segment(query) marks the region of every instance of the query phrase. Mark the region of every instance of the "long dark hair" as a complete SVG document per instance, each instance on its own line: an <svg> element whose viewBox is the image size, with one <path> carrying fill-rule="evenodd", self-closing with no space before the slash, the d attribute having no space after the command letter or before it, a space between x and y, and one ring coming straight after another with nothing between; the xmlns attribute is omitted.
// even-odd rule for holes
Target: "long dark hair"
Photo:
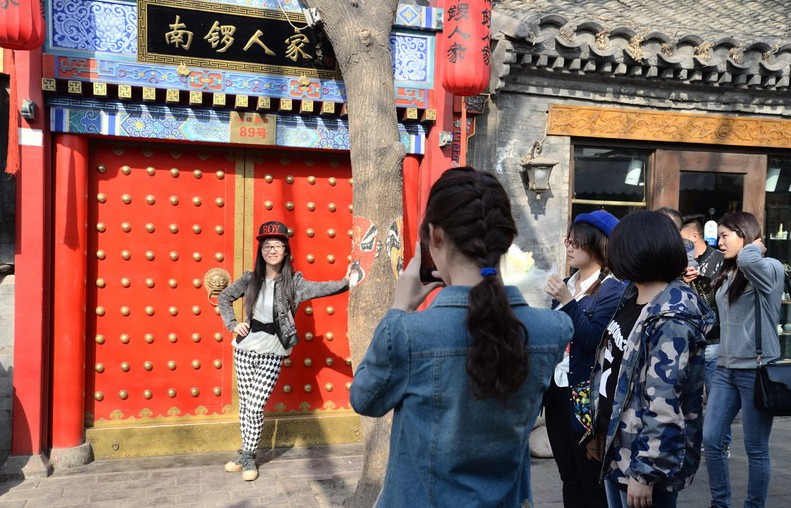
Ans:
<svg viewBox="0 0 791 508"><path fill-rule="evenodd" d="M723 216L718 223L718 226L722 226L733 231L736 235L744 240L744 246L761 237L761 227L755 216L748 212L731 212ZM733 303L743 292L747 285L748 281L736 264L736 257L724 261L721 271L714 281L713 286L715 290L719 289L731 272L735 271L734 277L728 288L728 302Z"/></svg>
<svg viewBox="0 0 791 508"><path fill-rule="evenodd" d="M585 222L573 222L569 228L567 238L576 241L580 246L579 248L587 253L601 268L598 279L586 290L585 294L592 295L596 293L604 279L611 273L607 263L607 253L608 237L599 229Z"/></svg>
<svg viewBox="0 0 791 508"><path fill-rule="evenodd" d="M265 237L258 242L254 270L254 276L248 282L244 296L244 305L245 319L251 320L253 315L253 309L266 275L266 263L262 254L262 249L264 241L270 237ZM276 281L279 293L285 296L287 302L291 309L292 313L296 311L295 298L295 292L293 280L293 275L294 271L291 262L291 249L288 240L277 237L284 243L285 247L280 277Z"/></svg>
<svg viewBox="0 0 791 508"><path fill-rule="evenodd" d="M492 174L466 167L447 170L433 185L428 198L425 217L421 226L421 237L428 238L428 224L441 228L451 241L451 247L476 263L480 267L498 267L501 257L508 249L517 233L508 196L502 186ZM470 290L466 325L472 339L467 358L466 369L471 378L473 395L478 399L493 398L504 404L520 388L528 373L528 358L526 350L527 330L511 310L501 278L495 276L487 276Z"/></svg>

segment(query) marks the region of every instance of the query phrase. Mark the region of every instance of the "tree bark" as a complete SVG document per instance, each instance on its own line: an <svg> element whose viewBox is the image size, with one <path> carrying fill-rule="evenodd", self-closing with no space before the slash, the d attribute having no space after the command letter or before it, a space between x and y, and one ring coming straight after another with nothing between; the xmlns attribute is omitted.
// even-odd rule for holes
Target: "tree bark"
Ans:
<svg viewBox="0 0 791 508"><path fill-rule="evenodd" d="M385 248L385 237L396 226L398 246L402 243L403 189L402 164L406 151L398 132L392 65L389 38L399 0L305 0L309 6L318 8L327 35L332 45L346 86L352 173L354 186L353 205L355 223L353 245L361 246L364 235L372 230L356 226L370 223L376 228L377 240L374 250L377 254L363 281L350 291L348 327L350 348L354 366L358 365L367 349L376 326L390 305L399 260L389 259L389 255L400 256L402 251ZM354 495L344 501L344 506L368 508L373 505L383 481L389 449L390 417L378 419L362 417L362 427L365 444L365 456L362 474Z"/></svg>

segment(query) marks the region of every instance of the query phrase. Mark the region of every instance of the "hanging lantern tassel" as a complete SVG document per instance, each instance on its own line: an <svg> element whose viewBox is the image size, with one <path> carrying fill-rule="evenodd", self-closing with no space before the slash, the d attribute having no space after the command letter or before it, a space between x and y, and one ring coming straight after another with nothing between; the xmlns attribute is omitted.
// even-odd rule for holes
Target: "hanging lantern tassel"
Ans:
<svg viewBox="0 0 791 508"><path fill-rule="evenodd" d="M15 68L15 50L9 50L10 56L10 60L7 72L9 76L9 106L8 143L7 150L6 173L15 174L20 170L19 126L19 112L17 106L18 102L17 95L17 76Z"/></svg>

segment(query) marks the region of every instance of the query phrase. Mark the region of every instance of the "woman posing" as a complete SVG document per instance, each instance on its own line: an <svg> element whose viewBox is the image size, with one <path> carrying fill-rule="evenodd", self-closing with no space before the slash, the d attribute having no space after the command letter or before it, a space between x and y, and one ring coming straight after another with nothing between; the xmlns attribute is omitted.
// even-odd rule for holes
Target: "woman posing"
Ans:
<svg viewBox="0 0 791 508"><path fill-rule="evenodd" d="M784 268L778 260L764 257L766 249L760 238L760 225L752 214L745 212L727 213L718 223L718 243L725 259L720 275L714 283L720 320L720 346L717 367L712 380L711 392L708 397L704 431L704 447L713 507L729 507L731 499L728 462L725 441L735 417L741 409L745 449L748 459L748 486L744 507L749 508L765 507L770 482L770 460L768 443L773 421L772 416L754 406L753 395L757 363L756 354L756 320L761 319L763 362L770 361L779 356L779 343L776 328L778 321L784 281ZM756 298L760 305L760 316L756 316L755 307Z"/></svg>
<svg viewBox="0 0 791 508"><path fill-rule="evenodd" d="M247 271L236 281L221 292L218 301L220 314L226 328L238 335L234 341L234 361L239 401L239 413L242 444L236 459L227 463L224 469L229 472L243 472L243 480L254 481L258 476L255 458L263 427L264 408L278 379L283 358L291 354L292 347L298 342L294 318L298 305L303 301L339 293L348 289L348 271L344 280L329 282L313 282L305 280L300 272L295 272L292 265L287 226L279 222L268 222L261 225L257 237L258 245L254 271ZM244 296L244 321L238 322L231 304Z"/></svg>
<svg viewBox="0 0 791 508"><path fill-rule="evenodd" d="M594 438L587 445L593 458L602 459L607 499L611 508L675 507L679 491L690 484L700 462L705 335L714 323L713 312L688 285L678 279L687 267L687 258L681 237L672 221L659 212L639 211L626 216L613 230L608 247L608 263L615 277L630 281L614 317L607 327L597 354L597 362L593 372L591 390L594 395Z"/></svg>
<svg viewBox="0 0 791 508"><path fill-rule="evenodd" d="M379 417L394 409L387 470L377 507L459 506L492 507L531 506L528 436L541 405L536 395L546 390L550 376L573 332L571 321L564 313L529 308L516 287L505 287L496 268L517 234L508 196L494 175L469 168L459 168L446 171L431 188L421 233L445 285L425 311L413 312L437 284L423 285L419 282L420 247L396 284L393 306L378 325L368 350L356 372L350 393L353 408L363 415Z"/></svg>
<svg viewBox="0 0 791 508"><path fill-rule="evenodd" d="M555 368L554 375L544 400L547 429L550 444L563 484L563 501L565 508L606 508L607 502L604 490L599 481L601 463L587 457L585 445L581 443L582 436L591 426L590 413L584 414L579 409L580 405L589 408L589 382L597 348L605 328L614 314L625 285L610 274L606 263L608 237L619 221L606 211L599 210L578 215L569 229L565 242L568 265L577 271L565 281L557 275L550 276L544 290L554 298L553 307L567 314L574 322L574 335L561 361ZM575 400L579 407L575 412Z"/></svg>

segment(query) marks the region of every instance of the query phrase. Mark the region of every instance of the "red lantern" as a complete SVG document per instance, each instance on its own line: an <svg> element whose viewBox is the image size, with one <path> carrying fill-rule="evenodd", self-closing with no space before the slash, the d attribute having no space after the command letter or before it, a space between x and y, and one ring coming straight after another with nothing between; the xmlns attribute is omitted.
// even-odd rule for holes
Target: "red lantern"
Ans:
<svg viewBox="0 0 791 508"><path fill-rule="evenodd" d="M40 0L0 0L0 47L17 50L30 50L38 48L43 44L45 36L45 29Z"/></svg>
<svg viewBox="0 0 791 508"><path fill-rule="evenodd" d="M490 28L492 1L488 0L448 0L446 4L445 19L442 37L444 41L444 55L445 61L443 79L443 86L447 91L459 96L471 96L479 94L488 87L490 75L491 47Z"/></svg>

